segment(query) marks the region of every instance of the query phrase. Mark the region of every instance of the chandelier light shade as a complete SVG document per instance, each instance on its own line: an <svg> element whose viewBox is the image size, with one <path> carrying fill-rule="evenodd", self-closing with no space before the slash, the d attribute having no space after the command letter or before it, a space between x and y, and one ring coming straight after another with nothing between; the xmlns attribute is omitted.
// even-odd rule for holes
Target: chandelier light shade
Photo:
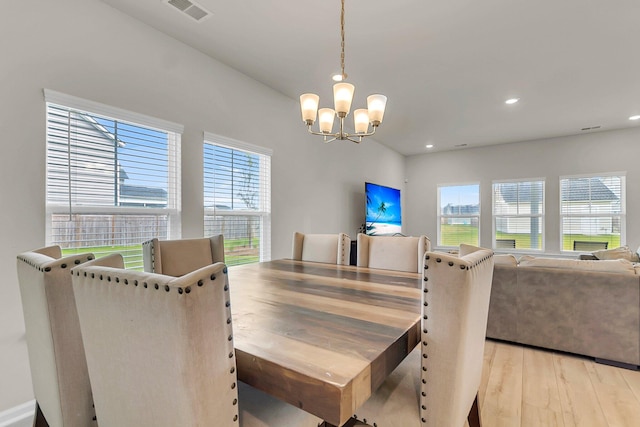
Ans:
<svg viewBox="0 0 640 427"><path fill-rule="evenodd" d="M333 86L334 98L334 104L336 113L339 117L343 118L349 113L353 97L355 86L351 84L347 83L338 83Z"/></svg>
<svg viewBox="0 0 640 427"><path fill-rule="evenodd" d="M319 96L312 93L306 93L300 96L302 119L307 126L308 132L314 135L323 136L325 142L330 142L336 140L348 140L353 142L360 143L364 137L373 135L383 119L387 100L386 96L379 94L370 95L367 99L367 109L358 109L353 112L355 134L346 133L344 129L344 120L350 111L355 89L355 85L344 82L347 76L345 72L344 59L344 42L345 38L344 24L345 0L341 0L341 14L340 18L341 34L341 73L340 78L333 77L340 82L333 85L334 103L334 109L326 108L318 109L319 103ZM336 115L339 120L339 129L338 133L333 133L333 126ZM312 126L318 118L319 132L313 131Z"/></svg>
<svg viewBox="0 0 640 427"><path fill-rule="evenodd" d="M385 110L387 100L386 96L378 94L374 94L367 97L367 103L368 107L369 119L373 126L376 127L382 122Z"/></svg>
<svg viewBox="0 0 640 427"><path fill-rule="evenodd" d="M324 134L331 134L333 127L335 115L335 110L328 108L323 108L318 111L319 117L319 123L320 131Z"/></svg>
<svg viewBox="0 0 640 427"><path fill-rule="evenodd" d="M302 114L303 121L304 121L308 124L313 124L316 119L319 101L319 96L315 94L307 93L309 94L303 94L300 98Z"/></svg>
<svg viewBox="0 0 640 427"><path fill-rule="evenodd" d="M367 109L358 109L354 111L354 126L356 134L362 134L367 133L369 124L369 114Z"/></svg>

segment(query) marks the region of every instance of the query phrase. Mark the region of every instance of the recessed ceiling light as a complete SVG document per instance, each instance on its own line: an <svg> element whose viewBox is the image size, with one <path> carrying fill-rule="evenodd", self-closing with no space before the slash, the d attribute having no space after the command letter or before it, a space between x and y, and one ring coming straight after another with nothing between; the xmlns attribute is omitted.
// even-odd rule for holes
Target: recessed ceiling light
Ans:
<svg viewBox="0 0 640 427"><path fill-rule="evenodd" d="M510 105L513 104L517 103L519 100L519 98L513 98L506 100L505 103Z"/></svg>
<svg viewBox="0 0 640 427"><path fill-rule="evenodd" d="M629 120L640 120L640 115L635 115L630 117L629 116Z"/></svg>
<svg viewBox="0 0 640 427"><path fill-rule="evenodd" d="M434 147L434 145L432 144L427 144L426 147L428 149L430 149Z"/></svg>
<svg viewBox="0 0 640 427"><path fill-rule="evenodd" d="M343 81L347 76L345 73L344 75L340 73L336 73L332 75L332 80L338 82Z"/></svg>

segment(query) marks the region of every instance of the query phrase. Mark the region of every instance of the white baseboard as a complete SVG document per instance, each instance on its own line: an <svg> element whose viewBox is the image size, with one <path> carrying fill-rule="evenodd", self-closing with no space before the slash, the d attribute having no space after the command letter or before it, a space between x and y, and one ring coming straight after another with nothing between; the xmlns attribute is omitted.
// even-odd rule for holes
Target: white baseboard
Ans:
<svg viewBox="0 0 640 427"><path fill-rule="evenodd" d="M33 424L33 420L35 408L35 399L4 411L0 413L0 427L31 427Z"/></svg>

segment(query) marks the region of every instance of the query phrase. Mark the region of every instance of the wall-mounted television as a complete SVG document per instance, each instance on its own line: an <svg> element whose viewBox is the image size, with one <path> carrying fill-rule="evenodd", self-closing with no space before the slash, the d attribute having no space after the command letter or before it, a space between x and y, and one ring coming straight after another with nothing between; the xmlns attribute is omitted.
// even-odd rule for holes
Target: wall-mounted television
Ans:
<svg viewBox="0 0 640 427"><path fill-rule="evenodd" d="M366 209L365 233L369 235L393 235L402 233L401 200L400 190L367 182L365 183Z"/></svg>

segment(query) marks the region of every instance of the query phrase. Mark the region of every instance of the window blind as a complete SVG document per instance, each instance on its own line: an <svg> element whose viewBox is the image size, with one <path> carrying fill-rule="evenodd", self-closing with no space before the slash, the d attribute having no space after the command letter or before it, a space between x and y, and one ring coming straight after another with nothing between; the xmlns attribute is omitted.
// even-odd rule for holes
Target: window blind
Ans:
<svg viewBox="0 0 640 427"><path fill-rule="evenodd" d="M48 243L62 246L64 254L93 251L98 257L111 253L118 252L123 254L127 268L142 269L141 242L154 237L165 239L179 237L179 215L180 197L179 174L179 155L180 133L143 125L47 101L47 181L46 190Z"/></svg>
<svg viewBox="0 0 640 427"><path fill-rule="evenodd" d="M526 180L522 181L493 182L494 249L527 249L540 250L544 249L543 240L544 234L543 230L544 224L544 180Z"/></svg>
<svg viewBox="0 0 640 427"><path fill-rule="evenodd" d="M623 173L609 174L560 177L560 205L562 250L573 251L577 242L588 242L599 243L613 249L625 243L626 207L626 179Z"/></svg>
<svg viewBox="0 0 640 427"><path fill-rule="evenodd" d="M479 239L480 201L480 197L479 184L468 184L464 185L438 185L438 246L449 247L454 247L458 246L462 243L474 245L478 245Z"/></svg>
<svg viewBox="0 0 640 427"><path fill-rule="evenodd" d="M205 134L204 151L204 236L219 234L225 235L225 260L228 265L234 265L269 260L271 255L270 234L270 212L271 208L270 193L270 169L271 157L270 150L211 134Z"/></svg>

